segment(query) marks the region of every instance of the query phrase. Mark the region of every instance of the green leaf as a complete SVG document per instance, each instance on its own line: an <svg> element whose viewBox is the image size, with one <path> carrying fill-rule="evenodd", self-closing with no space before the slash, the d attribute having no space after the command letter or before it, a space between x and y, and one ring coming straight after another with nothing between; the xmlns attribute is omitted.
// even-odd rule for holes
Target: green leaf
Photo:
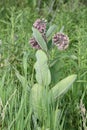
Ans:
<svg viewBox="0 0 87 130"><path fill-rule="evenodd" d="M40 106L39 106L41 101L42 91L42 86L38 84L35 84L32 88L31 90L30 99L31 104L30 104L33 110L33 111L37 113L39 107L40 108Z"/></svg>
<svg viewBox="0 0 87 130"><path fill-rule="evenodd" d="M20 74L18 70L15 69L15 73L18 79L21 83L23 88L29 87L28 86L28 84L26 78Z"/></svg>
<svg viewBox="0 0 87 130"><path fill-rule="evenodd" d="M60 28L60 33L63 33L64 27L63 25L61 29Z"/></svg>
<svg viewBox="0 0 87 130"><path fill-rule="evenodd" d="M43 86L48 86L50 84L51 80L51 76L50 71L48 67L47 60L48 62L48 59L45 53L46 52L41 51L43 50L39 50L36 52L36 56L37 60L34 66L34 67L36 71L36 79L39 84Z"/></svg>
<svg viewBox="0 0 87 130"><path fill-rule="evenodd" d="M57 26L56 25L52 25L48 30L46 34L47 39L54 31L55 31Z"/></svg>
<svg viewBox="0 0 87 130"><path fill-rule="evenodd" d="M36 117L40 119L41 119L42 115L42 112L43 114L46 113L46 106L45 105L43 95L44 97L44 88L42 86L38 84L34 84L34 85L31 90L30 97L30 105L33 112L35 116Z"/></svg>
<svg viewBox="0 0 87 130"><path fill-rule="evenodd" d="M33 28L32 27L33 33L33 35L36 40L40 46L43 50L47 51L47 47L46 43L41 34L37 29Z"/></svg>
<svg viewBox="0 0 87 130"><path fill-rule="evenodd" d="M23 58L23 64L25 76L27 76L27 63L28 55L25 51L24 53Z"/></svg>
<svg viewBox="0 0 87 130"><path fill-rule="evenodd" d="M65 94L71 86L75 80L77 76L77 75L74 74L74 75L69 76L66 78L57 83L50 91L50 93L52 96L53 101L57 99L57 98L63 94Z"/></svg>

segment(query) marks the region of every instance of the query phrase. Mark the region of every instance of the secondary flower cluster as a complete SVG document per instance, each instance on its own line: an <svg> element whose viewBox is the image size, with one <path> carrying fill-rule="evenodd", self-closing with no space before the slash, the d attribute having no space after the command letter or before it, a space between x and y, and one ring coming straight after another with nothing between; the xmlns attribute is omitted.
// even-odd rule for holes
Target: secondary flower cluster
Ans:
<svg viewBox="0 0 87 130"><path fill-rule="evenodd" d="M69 45L69 40L68 36L62 33L58 33L54 35L52 39L53 44L57 46L59 50L65 50ZM42 19L37 19L33 25L33 27L37 29L41 34L44 40L47 41L46 34L46 28L47 24L46 20ZM40 46L34 37L32 37L29 42L33 48L40 49L42 48Z"/></svg>
<svg viewBox="0 0 87 130"><path fill-rule="evenodd" d="M53 39L53 43L57 46L59 50L65 50L69 45L69 40L68 36L62 33L58 33L54 35L52 41Z"/></svg>

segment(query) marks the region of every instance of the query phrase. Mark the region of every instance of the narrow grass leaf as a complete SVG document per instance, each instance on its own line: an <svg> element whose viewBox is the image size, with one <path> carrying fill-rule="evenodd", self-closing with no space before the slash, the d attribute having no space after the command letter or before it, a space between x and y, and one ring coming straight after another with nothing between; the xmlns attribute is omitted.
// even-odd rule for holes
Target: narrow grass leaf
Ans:
<svg viewBox="0 0 87 130"><path fill-rule="evenodd" d="M55 31L57 26L56 25L52 25L48 30L46 34L47 38Z"/></svg>
<svg viewBox="0 0 87 130"><path fill-rule="evenodd" d="M21 75L20 74L16 69L16 72L15 73L17 77L21 83L24 88L26 84L26 80L25 77L24 77Z"/></svg>
<svg viewBox="0 0 87 130"><path fill-rule="evenodd" d="M63 33L64 27L63 25L61 29L60 28L60 33Z"/></svg>

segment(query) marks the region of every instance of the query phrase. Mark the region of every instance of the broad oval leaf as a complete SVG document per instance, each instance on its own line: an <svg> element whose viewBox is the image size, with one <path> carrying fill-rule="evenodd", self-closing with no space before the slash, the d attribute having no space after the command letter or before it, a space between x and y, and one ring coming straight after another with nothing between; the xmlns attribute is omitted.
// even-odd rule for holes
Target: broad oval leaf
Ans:
<svg viewBox="0 0 87 130"><path fill-rule="evenodd" d="M36 71L36 79L39 84L43 86L48 86L50 84L51 80L51 76L50 71L48 67L47 60L48 62L48 59L45 53L46 52L41 51L43 50L39 50L36 52L36 56L37 60L34 66L34 67Z"/></svg>
<svg viewBox="0 0 87 130"><path fill-rule="evenodd" d="M42 86L38 84L34 84L34 85L31 90L30 97L31 101L30 99L31 105L34 111L37 111L35 110L41 106L39 106L40 102L42 93Z"/></svg>
<svg viewBox="0 0 87 130"><path fill-rule="evenodd" d="M33 33L33 35L36 40L40 46L43 50L47 51L47 47L46 43L41 34L38 30L32 27Z"/></svg>
<svg viewBox="0 0 87 130"><path fill-rule="evenodd" d="M47 39L53 32L53 30L54 32L57 26L56 25L52 25L48 30L46 34Z"/></svg>
<svg viewBox="0 0 87 130"><path fill-rule="evenodd" d="M44 96L43 98L44 94L44 90L42 89L44 89L41 85L37 84L34 84L34 85L31 90L30 97L30 105L32 109L32 110L36 117L40 119L42 117L42 113L45 114L46 112L46 110L44 102Z"/></svg>
<svg viewBox="0 0 87 130"><path fill-rule="evenodd" d="M50 94L53 100L53 101L57 100L57 98L63 94L65 94L71 86L75 80L77 76L76 74L69 76L66 78L57 83L50 91Z"/></svg>

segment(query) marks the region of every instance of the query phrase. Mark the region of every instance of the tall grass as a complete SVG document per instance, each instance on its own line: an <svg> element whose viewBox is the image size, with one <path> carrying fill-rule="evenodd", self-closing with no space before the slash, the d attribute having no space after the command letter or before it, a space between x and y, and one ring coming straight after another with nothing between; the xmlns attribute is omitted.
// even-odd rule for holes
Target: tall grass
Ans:
<svg viewBox="0 0 87 130"><path fill-rule="evenodd" d="M56 21L58 21L58 23L59 27L63 25L65 26L65 30L64 31L69 34L70 40L70 48L67 54L65 53L66 55L62 62L64 62L64 69L61 69L62 72L60 73L63 75L67 73L67 72L69 73L76 72L78 75L78 80L76 84L77 85L74 85L71 93L66 96L68 97L67 100L69 101L67 106L68 110L66 118L68 117L68 123L66 119L66 121L69 128L67 129L80 129L80 128L82 121L80 113L79 104L80 106L80 100L83 99L85 106L87 109L86 99L86 95L87 95L86 91L87 85L87 72L86 74L87 66L86 68L87 60L86 61L87 54L87 50L86 52L87 44L86 46L87 39L86 34L87 36L87 31L86 19L87 21L86 14L87 10L86 10L84 6L82 7L78 8L80 9L75 8L75 10L70 9L68 8L65 12L65 9L64 9L57 14ZM64 105L66 101L66 105L67 103L66 98L65 96ZM65 20L60 20L63 19ZM67 58L68 55L68 60ZM81 123L80 121L81 119ZM64 55L63 56L64 58ZM82 130L82 127L81 128Z"/></svg>

